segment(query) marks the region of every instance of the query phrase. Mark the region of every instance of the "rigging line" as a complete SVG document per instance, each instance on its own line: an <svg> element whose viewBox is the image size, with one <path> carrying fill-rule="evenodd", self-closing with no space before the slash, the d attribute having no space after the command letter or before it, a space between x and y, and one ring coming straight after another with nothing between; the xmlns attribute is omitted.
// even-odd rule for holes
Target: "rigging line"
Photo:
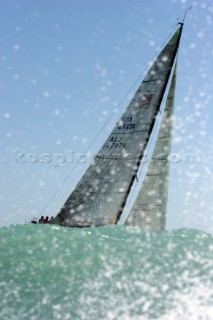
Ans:
<svg viewBox="0 0 213 320"><path fill-rule="evenodd" d="M162 44L160 48L161 48L167 43L169 38L170 38L177 26L177 24L175 21L175 25L174 23L169 34ZM159 49L158 53L160 51Z"/></svg>
<svg viewBox="0 0 213 320"><path fill-rule="evenodd" d="M71 174L75 169L79 163L80 162L80 158L68 173L62 181L58 186L56 190L44 207L41 211L40 214L41 216L42 214L51 202L64 184L68 179ZM133 84L121 100L118 105L118 107L120 106L127 97L142 76L149 67L149 63L148 63L143 70L136 79ZM104 124L97 134L93 139L84 152L83 155L84 156L89 149L93 144L97 138L109 122L114 115L115 113L115 111L113 111ZM169 34L166 39L160 47L155 54L152 59L153 62L154 60L160 52L160 50L166 42L167 40L171 35L175 27L174 28L174 24L171 31Z"/></svg>
<svg viewBox="0 0 213 320"><path fill-rule="evenodd" d="M45 210L56 195L60 190L63 185L67 180L71 174L75 169L81 160L81 157L71 169L60 184L58 186L56 190L44 207L41 212L40 215L42 215L42 214ZM97 138L101 132L105 127L111 119L114 114L114 112L113 112L102 127L94 138L91 142L86 149L83 154L85 155L86 153L92 145Z"/></svg>
<svg viewBox="0 0 213 320"><path fill-rule="evenodd" d="M139 80L145 72L149 67L150 66L149 63L148 63L143 70L136 79L130 88L124 96L118 105L118 107L120 106L127 97L129 94L133 89ZM162 44L154 55L152 59L150 60L153 62L160 52L162 47L163 47L172 34L174 30L175 29L177 24L175 23L172 28L171 31Z"/></svg>

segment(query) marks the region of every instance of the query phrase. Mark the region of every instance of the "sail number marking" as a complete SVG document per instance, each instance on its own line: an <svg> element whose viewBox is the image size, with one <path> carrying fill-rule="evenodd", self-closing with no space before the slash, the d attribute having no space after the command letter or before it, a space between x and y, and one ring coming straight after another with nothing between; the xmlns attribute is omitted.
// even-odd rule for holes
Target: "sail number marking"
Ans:
<svg viewBox="0 0 213 320"><path fill-rule="evenodd" d="M118 129L121 130L128 130L135 129L136 124L132 124L126 123L127 124L123 124L121 127L119 124Z"/></svg>
<svg viewBox="0 0 213 320"><path fill-rule="evenodd" d="M122 123L118 125L118 130L128 130L135 129L136 124L132 123L128 123L131 122L132 122L132 116L128 116L126 117L122 117L121 122Z"/></svg>
<svg viewBox="0 0 213 320"><path fill-rule="evenodd" d="M122 117L122 122L131 122L132 120L132 116L125 116L127 117Z"/></svg>
<svg viewBox="0 0 213 320"><path fill-rule="evenodd" d="M112 136L110 140L110 147L113 148L124 148L126 145L126 143L122 142L122 139L123 137Z"/></svg>

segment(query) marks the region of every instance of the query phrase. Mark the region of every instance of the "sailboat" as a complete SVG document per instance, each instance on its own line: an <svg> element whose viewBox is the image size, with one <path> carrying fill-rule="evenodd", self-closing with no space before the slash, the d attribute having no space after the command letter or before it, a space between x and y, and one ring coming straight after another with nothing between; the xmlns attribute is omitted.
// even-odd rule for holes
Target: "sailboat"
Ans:
<svg viewBox="0 0 213 320"><path fill-rule="evenodd" d="M100 149L92 162L72 192L55 218L55 223L66 227L80 227L101 226L117 224L121 221L128 198L134 183L137 179L137 175L143 159L147 145L156 122L167 87L170 85L160 128L153 154L144 180L135 202L128 216L123 223L134 226L138 226L142 229L156 231L165 229L167 201L168 197L169 163L165 159L170 152L171 148L172 118L174 106L176 75L177 55L183 27L183 22L177 24L176 30L151 66L126 109Z"/></svg>

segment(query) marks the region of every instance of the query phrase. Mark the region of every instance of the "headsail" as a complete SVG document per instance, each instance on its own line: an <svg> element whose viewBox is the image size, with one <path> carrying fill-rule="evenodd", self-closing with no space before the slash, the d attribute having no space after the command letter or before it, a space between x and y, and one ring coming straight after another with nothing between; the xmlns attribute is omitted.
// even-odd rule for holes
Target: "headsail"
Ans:
<svg viewBox="0 0 213 320"><path fill-rule="evenodd" d="M139 87L130 103L93 161L67 200L57 216L55 222L65 226L93 226L113 224L117 222L122 212L133 183L136 177L139 166L145 149L154 125L156 116L159 110L160 106L168 81L178 48L182 30L182 23L173 36L158 56L148 72L144 80Z"/></svg>
<svg viewBox="0 0 213 320"><path fill-rule="evenodd" d="M126 224L133 226L137 226L144 230L155 231L165 230L167 206L169 173L170 163L168 158L171 152L171 146L173 122L174 104L176 77L176 63L173 74L169 90L163 115L160 128L151 160L145 177L141 188L127 220Z"/></svg>

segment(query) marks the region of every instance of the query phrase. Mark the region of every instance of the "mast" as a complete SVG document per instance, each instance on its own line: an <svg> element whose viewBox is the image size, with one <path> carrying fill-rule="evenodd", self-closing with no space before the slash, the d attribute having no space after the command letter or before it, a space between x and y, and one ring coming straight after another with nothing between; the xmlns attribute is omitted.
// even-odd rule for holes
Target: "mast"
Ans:
<svg viewBox="0 0 213 320"><path fill-rule="evenodd" d="M179 46L181 36L184 23L183 22L181 23L177 23L180 24L180 30L176 48L174 54L172 58L171 64L171 68L169 73L167 74L163 89L160 96L157 107L156 112L152 121L152 123L150 127L149 134L144 145L137 163L136 171L134 176L133 176L131 181L127 192L117 217L116 224L118 223L122 214L128 198L130 192L136 177L137 177L137 173L141 163L142 157L143 159L144 152L148 143L150 135L151 135L155 122L157 115L159 111L162 100L168 83L172 67L175 60L176 56Z"/></svg>
<svg viewBox="0 0 213 320"><path fill-rule="evenodd" d="M145 177L141 188L131 210L128 218L126 224L139 227L143 230L152 231L156 231L165 230L167 206L168 195L169 173L170 166L169 159L171 150L171 146L173 122L174 104L176 80L176 74L177 62L176 62L168 94L158 135L152 157Z"/></svg>
<svg viewBox="0 0 213 320"><path fill-rule="evenodd" d="M77 227L106 225L117 223L121 215L141 162L142 157L154 126L155 122L168 81L178 48L182 31L183 23L179 27L170 40L157 57L123 114L99 151L93 162L89 167L75 188L66 201L56 218L55 222L64 226Z"/></svg>

